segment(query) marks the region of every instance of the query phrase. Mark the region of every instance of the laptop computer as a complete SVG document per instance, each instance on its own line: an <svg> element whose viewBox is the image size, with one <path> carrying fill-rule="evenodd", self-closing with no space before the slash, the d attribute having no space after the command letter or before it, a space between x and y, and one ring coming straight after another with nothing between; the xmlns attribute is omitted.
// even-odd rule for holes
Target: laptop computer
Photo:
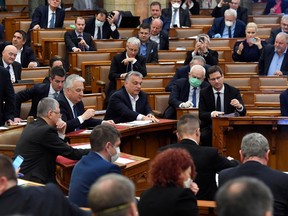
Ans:
<svg viewBox="0 0 288 216"><path fill-rule="evenodd" d="M140 24L140 16L133 16L129 17L122 17L122 18L119 28L135 28L139 26Z"/></svg>

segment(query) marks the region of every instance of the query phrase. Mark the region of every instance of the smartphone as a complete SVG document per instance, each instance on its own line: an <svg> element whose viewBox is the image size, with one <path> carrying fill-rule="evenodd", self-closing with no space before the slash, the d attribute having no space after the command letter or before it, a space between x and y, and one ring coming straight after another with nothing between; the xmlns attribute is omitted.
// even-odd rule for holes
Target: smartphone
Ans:
<svg viewBox="0 0 288 216"><path fill-rule="evenodd" d="M14 169L16 170L20 167L24 160L24 158L20 155L19 154L13 162Z"/></svg>
<svg viewBox="0 0 288 216"><path fill-rule="evenodd" d="M114 12L111 12L107 15L112 18L115 14Z"/></svg>
<svg viewBox="0 0 288 216"><path fill-rule="evenodd" d="M205 37L200 37L199 40L199 42L204 43L205 41Z"/></svg>

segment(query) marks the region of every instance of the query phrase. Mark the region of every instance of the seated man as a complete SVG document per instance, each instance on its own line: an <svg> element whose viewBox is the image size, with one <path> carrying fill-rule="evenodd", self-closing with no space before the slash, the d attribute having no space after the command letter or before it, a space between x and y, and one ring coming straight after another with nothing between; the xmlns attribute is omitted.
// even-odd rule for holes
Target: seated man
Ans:
<svg viewBox="0 0 288 216"><path fill-rule="evenodd" d="M237 18L237 12L233 9L227 9L224 14L224 17L216 18L215 19L212 26L208 32L209 37L212 38L231 38L244 37L247 35L245 34L246 24L242 21L238 19Z"/></svg>
<svg viewBox="0 0 288 216"><path fill-rule="evenodd" d="M123 17L133 17L133 13L132 15L131 11L125 11L113 10L112 12L114 13L113 20L114 24L119 28L121 24L122 18ZM140 24L140 19L139 22L138 27Z"/></svg>
<svg viewBox="0 0 288 216"><path fill-rule="evenodd" d="M97 125L93 130L90 135L90 140L91 150L89 154L78 161L73 170L70 183L69 192L69 200L81 207L88 207L87 199L88 193L90 188L95 181L100 177L106 174L111 173L116 173L120 174L121 170L119 166L112 163L118 159L120 152L120 134L117 129L112 126L108 125Z"/></svg>
<svg viewBox="0 0 288 216"><path fill-rule="evenodd" d="M107 96L108 100L110 97L116 89L116 78L125 78L125 77L129 71L136 71L140 72L143 76L147 76L146 65L146 58L138 54L140 46L140 42L141 43L139 39L135 37L132 37L127 40L126 47L126 51L123 52L114 56L112 60L110 69L109 74L109 79L110 81Z"/></svg>
<svg viewBox="0 0 288 216"><path fill-rule="evenodd" d="M10 75L11 82L14 83L21 79L22 66L21 65L19 62L15 61L17 54L17 49L15 46L11 45L7 45L4 49L2 53L2 58L0 62L0 66L4 67L5 68L9 71Z"/></svg>
<svg viewBox="0 0 288 216"><path fill-rule="evenodd" d="M208 70L207 76L210 84L210 86L200 91L199 110L199 117L201 121L201 144L204 145L212 146L212 118L225 114L237 113L241 116L245 116L246 110L243 104L242 98L239 90L225 83L224 82L224 75L222 69L218 66L211 66Z"/></svg>
<svg viewBox="0 0 288 216"><path fill-rule="evenodd" d="M146 63L158 63L158 44L150 39L150 25L146 23L144 23L140 25L140 30L139 28L138 36L140 40L141 43L139 51L139 54L145 57L146 59Z"/></svg>
<svg viewBox="0 0 288 216"><path fill-rule="evenodd" d="M190 17L192 15L199 15L200 11L200 5L198 1L196 0L182 0L181 8L185 9L183 10L188 10L189 12Z"/></svg>
<svg viewBox="0 0 288 216"><path fill-rule="evenodd" d="M288 46L288 34L284 33L285 32L281 32L277 34L275 41L274 46L270 44L264 47L258 63L258 71L259 75L264 75L268 76L277 75L279 76L288 74L288 63L287 65L288 58L288 54L287 50Z"/></svg>
<svg viewBox="0 0 288 216"><path fill-rule="evenodd" d="M171 20L170 24L170 28L173 27L191 27L191 23L189 13L189 11L180 7L180 6L182 2L181 0L170 0L171 6L171 7L163 9L162 10L162 14L165 19Z"/></svg>
<svg viewBox="0 0 288 216"><path fill-rule="evenodd" d="M285 91L280 94L280 104L281 116L288 116L288 89L285 90Z"/></svg>
<svg viewBox="0 0 288 216"><path fill-rule="evenodd" d="M167 32L162 30L163 23L161 19L157 18L152 21L150 26L151 30L150 40L151 40L157 43L158 45L158 50L169 50L169 36Z"/></svg>
<svg viewBox="0 0 288 216"><path fill-rule="evenodd" d="M185 65L189 64L194 56L201 56L205 59L206 63L207 64L211 66L213 65L217 65L218 63L218 52L213 50L209 49L210 39L208 35L206 34L201 34L197 36L196 40L195 49L187 52L187 56L185 61L184 64Z"/></svg>
<svg viewBox="0 0 288 216"><path fill-rule="evenodd" d="M226 10L230 8L236 10L237 12L237 19L241 20L242 21L247 24L248 20L248 12L247 8L244 8L240 6L241 2L241 0L232 0L229 2L224 1L226 0L220 0L220 1L216 7L213 10L211 15L214 17L218 18L219 17L223 17Z"/></svg>
<svg viewBox="0 0 288 216"><path fill-rule="evenodd" d="M119 33L117 29L117 27L113 22L113 15L110 14L109 17L106 10L101 8L100 8L96 10L96 13L94 17L88 20L84 30L84 32L86 32L93 36L94 39L110 39L111 37L114 39L119 39Z"/></svg>
<svg viewBox="0 0 288 216"><path fill-rule="evenodd" d="M275 39L278 33L283 32L287 34L288 34L288 15L283 15L280 22L281 26L282 27L273 30L273 29L271 30L270 37L268 41L268 43L272 44L272 46L275 42Z"/></svg>
<svg viewBox="0 0 288 216"><path fill-rule="evenodd" d="M0 198L0 215L50 215L73 216L88 216L88 214L81 210L75 205L69 202L67 198L63 194L55 184L49 184L45 186L17 186L17 179L13 165L11 159L1 154L0 155L0 177L1 181Z"/></svg>
<svg viewBox="0 0 288 216"><path fill-rule="evenodd" d="M176 119L176 109L179 108L190 108L194 107L197 108L198 106L200 90L210 85L205 81L204 82L206 72L204 67L200 65L194 65L191 69L189 74L187 78L182 78L177 80L172 88L171 95L170 93L169 100L169 106L165 111L163 118L170 119Z"/></svg>
<svg viewBox="0 0 288 216"><path fill-rule="evenodd" d="M144 76L140 73L135 71L131 71L126 75L125 80L124 86L113 94L110 99L108 105L104 119L112 119L116 123L128 122L136 120L150 120L153 122L158 122L159 120L155 118L149 105L147 99L147 95L141 91L142 77Z"/></svg>
<svg viewBox="0 0 288 216"><path fill-rule="evenodd" d="M95 182L92 186L89 193L88 198L89 207L90 207L94 215L102 215L103 212L107 216L111 215L126 216L138 216L137 207L135 201L135 187L132 181L126 177L121 175L113 174L107 174ZM108 212L109 214L105 213Z"/></svg>
<svg viewBox="0 0 288 216"><path fill-rule="evenodd" d="M59 104L55 99L46 97L39 102L37 109L37 120L30 123L25 127L19 140L16 145L15 151L15 155L20 155L25 159L21 166L21 171L24 175L23 179L44 184L51 182L56 182L55 171L56 173L56 156L61 155L73 160L77 160L81 159L82 155L88 154L89 150L74 149L64 141L65 136L66 124L61 118Z"/></svg>
<svg viewBox="0 0 288 216"><path fill-rule="evenodd" d="M90 127L94 127L99 124L104 123L114 124L114 122L109 120L110 121L103 121L99 119L94 119L95 111L94 109L87 109L85 112L84 105L82 100L84 89L84 85L85 79L80 76L75 74L70 74L66 79L64 83L63 94L60 94L57 99L60 105L60 113L61 111L63 121L67 123L66 133L79 129Z"/></svg>
<svg viewBox="0 0 288 216"><path fill-rule="evenodd" d="M32 116L37 119L37 107L40 100L45 97L50 97L56 99L61 91L62 91L63 85L65 79L66 73L63 67L56 66L51 69L49 77L49 83L46 82L44 83L35 84L34 86L28 89L24 90L21 91L16 94L16 101L15 118L15 122L19 122L21 120L20 117L21 103L25 102L29 100L32 100L32 104L28 116Z"/></svg>
<svg viewBox="0 0 288 216"><path fill-rule="evenodd" d="M150 10L151 16L143 20L143 23L148 23L150 26L153 20L158 18L162 20L163 23L161 31L166 31L168 33L170 29L170 20L166 18L164 18L161 14L161 3L157 1L153 1L150 5Z"/></svg>

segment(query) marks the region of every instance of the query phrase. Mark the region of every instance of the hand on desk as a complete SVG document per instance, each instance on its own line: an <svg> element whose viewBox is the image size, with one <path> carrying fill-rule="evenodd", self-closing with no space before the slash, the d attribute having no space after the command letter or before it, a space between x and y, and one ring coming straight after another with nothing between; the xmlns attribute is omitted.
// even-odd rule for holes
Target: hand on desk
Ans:
<svg viewBox="0 0 288 216"><path fill-rule="evenodd" d="M150 114L146 115L148 116L143 116L142 120L151 120L153 122L159 122L159 121L154 115Z"/></svg>
<svg viewBox="0 0 288 216"><path fill-rule="evenodd" d="M14 123L19 123L23 120L22 119L17 117L15 118L14 119Z"/></svg>
<svg viewBox="0 0 288 216"><path fill-rule="evenodd" d="M14 125L17 124L13 121L9 119L10 120L8 120L4 123L8 126Z"/></svg>
<svg viewBox="0 0 288 216"><path fill-rule="evenodd" d="M224 114L224 112L214 111L211 113L211 117L217 117Z"/></svg>
<svg viewBox="0 0 288 216"><path fill-rule="evenodd" d="M109 124L115 127L116 126L114 121L112 120L103 120L101 124Z"/></svg>

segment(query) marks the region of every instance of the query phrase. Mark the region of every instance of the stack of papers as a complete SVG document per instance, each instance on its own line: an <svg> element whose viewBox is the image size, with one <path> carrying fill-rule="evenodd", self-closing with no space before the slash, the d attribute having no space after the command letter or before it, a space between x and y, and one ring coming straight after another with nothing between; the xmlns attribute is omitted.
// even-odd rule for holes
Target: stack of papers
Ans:
<svg viewBox="0 0 288 216"><path fill-rule="evenodd" d="M116 125L125 126L139 126L146 125L152 122L151 120L137 121L138 120L130 122L124 123L119 123Z"/></svg>

